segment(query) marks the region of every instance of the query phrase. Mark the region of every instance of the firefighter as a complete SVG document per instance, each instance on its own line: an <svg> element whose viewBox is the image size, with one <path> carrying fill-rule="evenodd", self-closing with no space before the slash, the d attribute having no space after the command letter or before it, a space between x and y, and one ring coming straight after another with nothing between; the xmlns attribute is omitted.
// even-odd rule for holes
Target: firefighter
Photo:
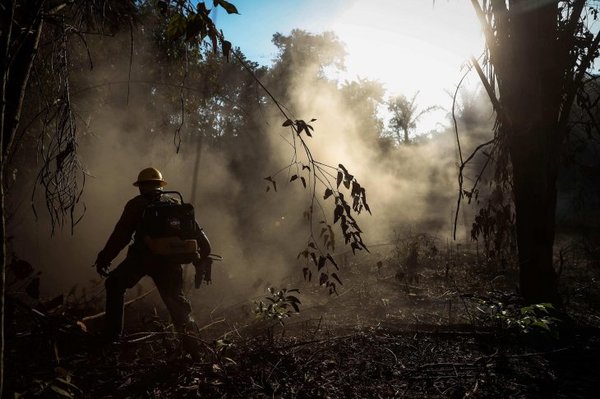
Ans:
<svg viewBox="0 0 600 399"><path fill-rule="evenodd" d="M158 169L146 168L141 171L133 185L139 188L140 194L127 202L123 212L104 248L99 252L95 264L97 272L106 279L106 306L105 327L106 339L112 342L119 340L123 326L123 318L124 296L126 289L131 288L144 276L149 275L153 280L170 314L174 326L177 332L185 334L197 329L191 315L191 305L183 291L183 272L181 264L173 263L151 253L143 242L142 219L145 208L156 201L176 201L171 197L161 192L166 183ZM201 228L196 227L197 233L196 237L200 262L208 258L211 250L209 241ZM133 239L133 243L129 247L125 260L109 273L108 271L112 261ZM186 340L183 339L184 348L189 351L186 347Z"/></svg>

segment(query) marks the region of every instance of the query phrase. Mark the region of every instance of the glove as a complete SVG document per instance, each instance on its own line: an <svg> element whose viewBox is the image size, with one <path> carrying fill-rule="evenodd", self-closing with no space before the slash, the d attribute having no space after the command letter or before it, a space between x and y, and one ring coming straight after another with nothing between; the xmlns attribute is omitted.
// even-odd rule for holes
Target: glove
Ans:
<svg viewBox="0 0 600 399"><path fill-rule="evenodd" d="M212 283L211 282L211 270L212 260L209 258L205 258L193 263L196 269L195 278L195 288L199 288L203 280L208 284Z"/></svg>
<svg viewBox="0 0 600 399"><path fill-rule="evenodd" d="M108 271L110 267L111 263L104 260L102 258L99 254L94 265L98 274L102 277L107 277L108 275Z"/></svg>

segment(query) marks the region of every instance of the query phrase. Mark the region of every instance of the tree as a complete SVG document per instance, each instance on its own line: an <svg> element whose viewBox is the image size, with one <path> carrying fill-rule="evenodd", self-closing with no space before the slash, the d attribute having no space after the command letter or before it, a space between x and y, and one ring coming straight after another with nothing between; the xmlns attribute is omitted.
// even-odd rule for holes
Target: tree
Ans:
<svg viewBox="0 0 600 399"><path fill-rule="evenodd" d="M494 0L472 0L472 4L481 23L485 38L488 69L487 75L475 58L472 63L490 98L496 113L495 139L479 147L476 151L493 144L498 157L496 175L511 189L515 210L521 294L528 303L552 302L560 303L557 279L553 266L553 251L557 192L556 183L564 142L571 129L571 110L575 101L584 91L588 76L587 72L598 55L599 35L590 33L588 22L597 15L597 7L586 7L586 0L552 1Z"/></svg>
<svg viewBox="0 0 600 399"><path fill-rule="evenodd" d="M431 106L421 110L418 109L418 105L416 103L416 99L419 93L418 92L409 100L405 95L400 95L393 97L388 100L388 109L392 114L390 121L390 127L395 135L398 144L409 144L410 142L409 133L416 129L416 125L422 116L439 108L436 106Z"/></svg>
<svg viewBox="0 0 600 399"><path fill-rule="evenodd" d="M0 7L0 113L0 224L2 244L0 251L0 396L2 396L3 383L4 327L5 271L6 267L5 184L6 167L14 148L32 68L42 50L52 66L56 84L52 93L53 98L46 108L52 116L46 121L55 123L56 135L60 140L54 142L41 177L56 196L50 199L54 211L64 215L72 212L77 201L78 184L65 184L63 178L78 169L78 162L75 153L75 131L69 97L69 77L68 42L71 36L77 36L85 42L82 32L87 32L110 33L110 29L124 21L131 22L134 16L133 1L101 0L56 1L32 0L28 1L4 1ZM46 46L41 46L42 36Z"/></svg>
<svg viewBox="0 0 600 399"><path fill-rule="evenodd" d="M349 112L356 117L358 125L357 129L362 132L363 137L367 142L371 141L376 142L380 139L383 131L383 123L381 119L378 115L378 109L381 104L382 106L385 89L380 82L367 79L358 78L357 80L344 82L339 89L344 105Z"/></svg>

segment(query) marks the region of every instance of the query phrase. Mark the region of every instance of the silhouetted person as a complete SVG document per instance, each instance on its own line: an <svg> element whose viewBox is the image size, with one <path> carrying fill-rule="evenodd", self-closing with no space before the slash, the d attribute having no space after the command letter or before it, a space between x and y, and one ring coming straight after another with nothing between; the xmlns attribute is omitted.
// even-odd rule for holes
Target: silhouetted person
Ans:
<svg viewBox="0 0 600 399"><path fill-rule="evenodd" d="M148 167L140 172L137 180L133 185L138 187L140 194L127 202L123 212L103 250L97 255L96 268L99 274L106 277L106 311L105 328L106 338L111 341L119 339L123 329L123 318L124 296L126 289L131 288L145 275L149 275L153 280L170 314L174 326L177 332L184 333L195 331L197 328L191 316L191 305L183 291L183 272L181 264L166 260L165 257L152 253L144 239L147 235L143 225L144 212L149 205L159 203L179 203L176 199L162 192L162 188L166 185L159 170ZM198 249L198 262L208 259L211 249L209 241L200 227L193 221L195 228L195 238ZM108 274L111 262L132 240L133 235L133 241L128 249L126 259ZM189 351L189 340L183 340L185 349Z"/></svg>

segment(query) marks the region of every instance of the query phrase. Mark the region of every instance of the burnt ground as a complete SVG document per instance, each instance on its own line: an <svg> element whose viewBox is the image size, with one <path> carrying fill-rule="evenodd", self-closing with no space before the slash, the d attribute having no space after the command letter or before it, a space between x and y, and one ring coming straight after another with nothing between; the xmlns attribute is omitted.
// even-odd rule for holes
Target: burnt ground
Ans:
<svg viewBox="0 0 600 399"><path fill-rule="evenodd" d="M188 338L197 344L199 356L194 360L185 355L162 315L154 312L146 297L128 306L128 317L143 315L121 343L103 343L89 330L94 320L80 323L87 310L63 298L62 305L33 308L23 301L13 298L6 365L7 397L146 398L238 397L336 398L600 398L600 290L597 283L600 270L595 263L573 258L564 262L561 277L566 313L545 309L537 313L524 312L517 296L513 295L514 270L498 271L498 265L483 261L471 251L451 254L423 254L418 272L408 276L393 255L383 253L353 258L345 262L344 284L337 295L329 296L313 284L303 284L299 298L303 301L300 314L284 319L284 325L270 319L257 319L248 301L219 307L199 318L200 334Z"/></svg>

